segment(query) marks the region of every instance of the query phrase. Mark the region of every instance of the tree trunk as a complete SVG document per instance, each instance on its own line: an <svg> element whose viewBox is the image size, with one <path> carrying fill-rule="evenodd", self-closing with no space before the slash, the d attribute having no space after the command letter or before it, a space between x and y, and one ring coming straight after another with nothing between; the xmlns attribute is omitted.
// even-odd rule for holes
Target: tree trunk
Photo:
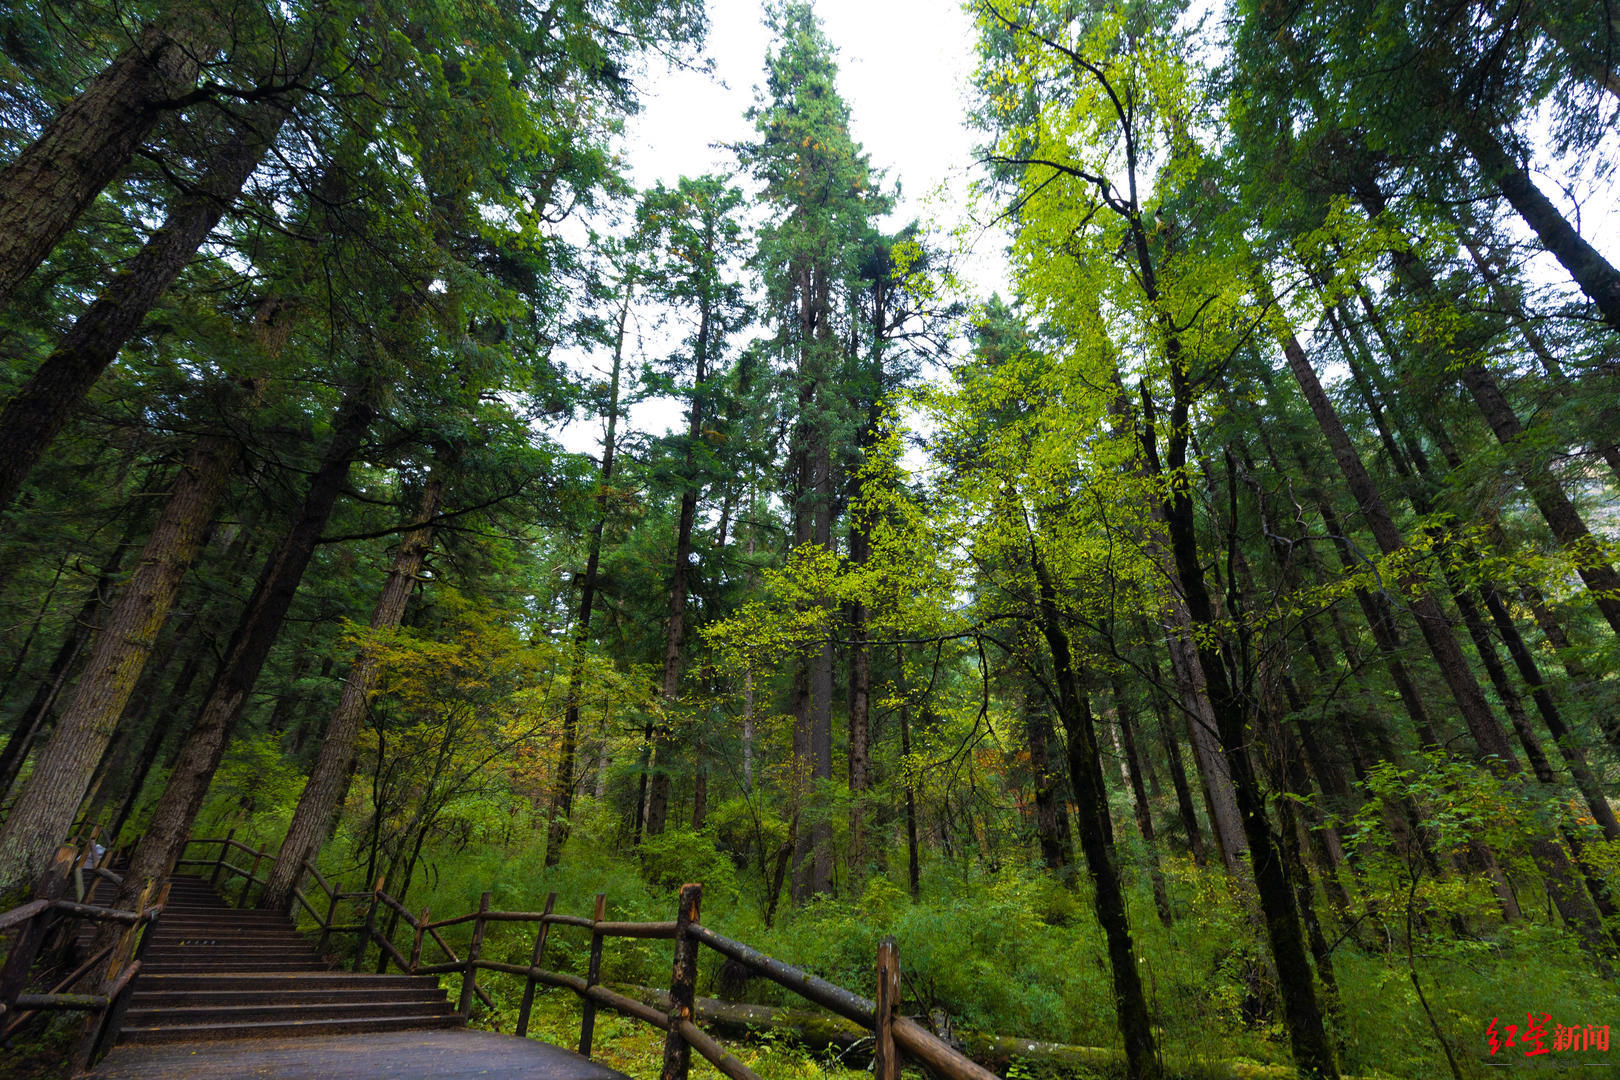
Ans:
<svg viewBox="0 0 1620 1080"><path fill-rule="evenodd" d="M1511 775L1522 769L1509 742L1465 660L1448 621L1426 583L1408 569L1399 580L1403 592L1411 596L1411 604L1424 637L1448 685L1476 747L1486 763ZM1404 542L1294 335L1285 329L1279 332L1285 357L1382 552L1393 555L1401 550ZM1611 946L1597 912L1560 847L1544 836L1530 839L1531 850L1545 878L1550 896L1586 945L1593 963L1606 977L1611 974L1607 957Z"/></svg>
<svg viewBox="0 0 1620 1080"><path fill-rule="evenodd" d="M914 788L909 775L911 747L910 736L910 711L908 693L905 684L905 668L903 647L896 645L896 652L900 731L901 737L902 767L905 798L905 815L908 863L908 891L913 902L920 901L920 866L917 817Z"/></svg>
<svg viewBox="0 0 1620 1080"><path fill-rule="evenodd" d="M307 781L267 879L259 904L262 909L291 913L294 900L293 892L302 876L304 862L314 857L329 835L346 790L360 733L380 674L373 649L364 645L356 656ZM426 482L412 527L403 534L389 573L373 609L370 625L373 634L384 634L398 628L432 542L433 524L442 500L443 480L434 476Z"/></svg>
<svg viewBox="0 0 1620 1080"><path fill-rule="evenodd" d="M1156 316L1168 366L1172 393L1170 413L1165 422L1166 450L1162 463L1158 453L1159 424L1147 382L1139 384L1144 416L1138 443L1152 474L1168 482L1161 511L1169 537L1175 575L1192 628L1219 740L1231 779L1279 985L1284 1017L1296 1066L1305 1074L1336 1078L1338 1071L1327 1037L1300 928L1300 914L1267 817L1265 803L1249 752L1250 709L1240 686L1234 685L1226 670L1223 637L1200 560L1188 468L1193 392L1179 335L1169 315L1161 309ZM1160 303L1148 237L1139 219L1133 219L1131 232L1140 285L1152 305Z"/></svg>
<svg viewBox="0 0 1620 1080"><path fill-rule="evenodd" d="M1525 459L1526 448L1522 446L1524 430L1515 413L1502 394L1493 376L1477 363L1462 370L1462 378L1496 438L1509 449L1526 489L1561 546L1570 554L1597 607L1615 633L1620 636L1620 577L1603 555L1601 547L1591 534L1580 514L1544 463Z"/></svg>
<svg viewBox="0 0 1620 1080"><path fill-rule="evenodd" d="M1524 683L1530 690L1539 712L1597 823L1608 840L1620 840L1620 827L1601 785L1591 768L1573 730L1566 724L1534 659L1496 589L1487 587L1483 595L1488 610Z"/></svg>
<svg viewBox="0 0 1620 1080"><path fill-rule="evenodd" d="M0 173L0 307L18 286L48 255L63 234L125 165L171 103L194 86L205 53L204 34L188 28L170 30L153 26L145 28L125 51L91 80L79 96L67 104L40 136Z"/></svg>
<svg viewBox="0 0 1620 1080"><path fill-rule="evenodd" d="M831 407L827 401L826 357L837 350L828 316L829 283L827 267L804 262L796 273L799 301L797 336L801 352L799 373L799 413L794 434L794 546L807 542L832 551L833 493ZM809 821L799 828L793 861L793 899L799 903L831 890L832 868L831 826L816 808L815 781L831 780L831 720L834 650L830 635L803 658L795 675L795 766ZM829 609L831 600L824 596L816 602Z"/></svg>
<svg viewBox="0 0 1620 1080"><path fill-rule="evenodd" d="M338 497L347 484L350 465L362 445L376 410L367 392L347 397L336 413L330 438L300 509L264 567L255 590L247 602L206 699L185 740L183 749L141 841L133 853L117 903L128 906L145 880L165 881L173 871L228 741L267 658ZM103 933L116 933L116 927L108 926Z"/></svg>
<svg viewBox="0 0 1620 1080"><path fill-rule="evenodd" d="M74 618L44 678L26 707L18 716L12 735L0 755L0 804L3 802L25 761L29 750L41 731L71 672L73 666L92 636L99 611L111 596L114 581L127 549L127 534L102 569L95 586Z"/></svg>
<svg viewBox="0 0 1620 1080"><path fill-rule="evenodd" d="M204 435L194 444L141 554L137 568L110 612L61 719L0 831L0 895L37 878L58 844L66 837L96 765L133 690L171 608L183 577L192 565L241 449L240 443L224 436ZM139 892L138 884L132 891L131 903Z"/></svg>
<svg viewBox="0 0 1620 1080"><path fill-rule="evenodd" d="M1468 123L1458 132L1488 182L1494 183L1515 210L1597 307L1604 321L1613 330L1620 331L1620 272L1584 239L1537 187L1525 169L1519 166L1497 135L1481 124Z"/></svg>
<svg viewBox="0 0 1620 1080"><path fill-rule="evenodd" d="M1186 620L1185 605L1173 597L1169 602L1174 616L1185 621L1185 626L1171 624L1166 638L1173 676L1180 691L1189 743L1200 778L1205 807L1218 855L1229 874L1242 876L1242 858L1247 846L1228 766L1221 752L1215 719L1209 699L1206 679L1197 651L1191 643L1190 620Z"/></svg>
<svg viewBox="0 0 1620 1080"><path fill-rule="evenodd" d="M870 734L871 671L871 648L867 641L868 613L864 603L856 601L848 605L849 649L848 770L851 804L849 814L849 861L852 869L864 866L866 854L865 823L865 798L871 783ZM850 559L855 566L863 565L871 553L866 523L862 520L852 523L849 533Z"/></svg>
<svg viewBox="0 0 1620 1080"><path fill-rule="evenodd" d="M663 746L666 760L673 749L670 743L670 725L679 703L679 688L684 644L689 565L692 549L692 538L700 484L695 472L694 449L701 436L704 417L704 383L708 377L707 356L711 314L709 297L705 294L701 303L694 362L694 385L690 403L687 439L683 457L683 487L679 506L666 628L662 686L662 707L665 721L655 731L656 746ZM656 835L664 831L670 797L671 775L667 759L652 777L648 811L647 834Z"/></svg>
<svg viewBox="0 0 1620 1080"><path fill-rule="evenodd" d="M1165 753L1177 802L1177 811L1188 840L1188 847L1195 866L1201 869L1208 864L1205 846L1182 760L1179 742L1175 738L1173 725L1170 720L1170 707L1166 695L1157 686L1159 679L1156 661L1152 661L1151 673L1156 684L1153 694L1160 743Z"/></svg>
<svg viewBox="0 0 1620 1080"><path fill-rule="evenodd" d="M249 115L217 151L196 188L177 195L164 224L73 325L53 352L6 404L0 416L0 510L9 506L39 458L161 295L173 283L236 196L278 131L284 114L261 107ZM0 236L6 231L0 220Z"/></svg>
<svg viewBox="0 0 1620 1080"><path fill-rule="evenodd" d="M1142 758L1138 751L1133 713L1129 701L1125 698L1123 681L1117 675L1111 681L1126 777L1132 793L1134 815L1145 849L1156 912L1161 923L1167 929L1173 925L1173 917L1167 896L1165 880L1160 865L1151 812L1143 777Z"/></svg>
<svg viewBox="0 0 1620 1080"><path fill-rule="evenodd" d="M1068 820L1060 774L1053 763L1053 735L1050 718L1035 691L1029 688L1025 693L1024 723L1026 739L1029 750L1034 796L1037 840L1045 868L1055 873L1064 874L1072 859Z"/></svg>
<svg viewBox="0 0 1620 1080"><path fill-rule="evenodd" d="M1481 275L1486 281L1496 304L1512 316L1515 328L1538 360L1555 390L1557 400L1566 399L1571 388L1569 381L1551 347L1535 327L1514 290L1502 284L1500 275L1484 252L1472 242L1465 242L1464 246ZM1620 410L1610 404L1599 407L1599 425L1601 432L1591 446L1604 461L1616 481L1620 481L1620 449L1608 433L1614 431L1620 418Z"/></svg>
<svg viewBox="0 0 1620 1080"><path fill-rule="evenodd" d="M1497 440L1510 450L1510 456L1525 488L1561 546L1572 555L1577 570L1611 629L1620 636L1620 577L1610 565L1573 504L1543 461L1527 459L1523 426L1501 391L1494 377L1471 355L1460 377ZM1587 246L1591 259L1584 264L1594 289L1611 303L1608 308L1599 300L1606 322L1620 331L1620 274ZM1394 250L1389 253L1398 271L1422 293L1436 298L1440 294L1427 267L1412 252ZM1383 194L1371 180L1363 182L1357 194L1368 215L1376 217L1387 207ZM1548 202L1545 208L1569 234L1571 244L1585 245ZM1488 132L1482 135L1505 160L1506 153ZM1543 236L1556 255L1560 252Z"/></svg>
<svg viewBox="0 0 1620 1080"><path fill-rule="evenodd" d="M1464 721L1485 754L1513 757L1501 729L1457 644L1449 624L1427 585L1410 569L1400 579L1402 590L1412 596L1412 605L1420 629L1452 693ZM1333 456L1381 551L1390 556L1400 552L1405 545L1388 511L1299 344L1289 330L1278 331L1289 366L1328 443Z"/></svg>
<svg viewBox="0 0 1620 1080"><path fill-rule="evenodd" d="M1109 956L1117 1019L1126 1051L1126 1075L1133 1080L1143 1080L1161 1075L1150 1014L1145 999L1114 848L1112 827L1093 719L1084 704L1067 634L1062 624L1055 589L1039 554L1031 550L1039 593L1039 619L1053 664L1059 714L1066 731L1069 769L1081 847L1094 885L1093 900L1096 916L1105 936Z"/></svg>
<svg viewBox="0 0 1620 1080"><path fill-rule="evenodd" d="M547 867L558 865L567 839L573 799L580 716L579 702L583 673L583 662L593 611L607 511L608 493L615 462L621 374L628 314L636 285L636 276L633 270L627 275L618 317L610 381L607 422L597 496L597 504L581 588L579 613L576 625L558 766L552 790L545 862ZM639 797L636 813L636 837L639 842L643 820ZM644 757L640 786L646 788L646 762Z"/></svg>
<svg viewBox="0 0 1620 1080"><path fill-rule="evenodd" d="M1531 730L1521 699L1502 666L1484 622L1461 577L1456 554L1451 551L1448 539L1440 530L1431 528L1427 531L1441 557L1443 571L1468 634L1520 740L1535 776L1544 783L1554 783L1551 768ZM1539 710L1554 736L1595 819L1610 839L1620 839L1620 827L1578 747L1559 736L1570 734L1548 692L1541 684L1536 666L1489 580L1478 586L1527 685L1531 688ZM1414 510L1428 518L1434 509L1422 485L1440 482L1426 456L1410 441L1408 453L1399 450L1378 397L1358 364L1351 360L1351 369L1398 475L1405 481ZM1446 438L1439 443L1451 469L1462 467L1461 456ZM1475 552L1463 552L1465 561L1472 562ZM1494 512L1488 519L1495 526Z"/></svg>

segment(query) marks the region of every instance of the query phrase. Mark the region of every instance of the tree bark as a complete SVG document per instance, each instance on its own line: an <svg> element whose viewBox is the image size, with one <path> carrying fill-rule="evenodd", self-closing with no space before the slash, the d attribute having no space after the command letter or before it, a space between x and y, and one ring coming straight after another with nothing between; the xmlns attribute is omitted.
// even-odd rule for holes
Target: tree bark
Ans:
<svg viewBox="0 0 1620 1080"><path fill-rule="evenodd" d="M1400 574L1401 590L1409 595L1419 627L1454 697L1466 727L1485 763L1511 776L1522 769L1496 716L1491 711L1436 598L1412 569ZM1405 545L1383 502L1294 335L1284 328L1278 333L1288 363L1382 552L1393 556ZM1528 841L1555 904L1586 945L1594 965L1607 977L1612 974L1607 957L1612 947L1597 912L1560 846L1544 836Z"/></svg>
<svg viewBox="0 0 1620 1080"><path fill-rule="evenodd" d="M141 554L137 568L119 596L97 639L70 701L0 831L0 895L36 878L68 831L98 761L133 690L171 608L181 582L195 558L242 447L238 441L218 435L204 435L194 444ZM136 885L129 902L140 892Z"/></svg>
<svg viewBox="0 0 1620 1080"><path fill-rule="evenodd" d="M1534 659L1498 592L1487 586L1483 597L1490 615L1524 683L1529 689L1539 712L1597 823L1608 840L1620 840L1620 826L1598 779L1592 770L1574 732L1564 720Z"/></svg>
<svg viewBox="0 0 1620 1080"><path fill-rule="evenodd" d="M182 751L141 841L132 854L117 903L127 906L144 880L165 881L173 871L231 734L246 705L337 500L346 485L351 465L377 412L367 393L351 394L338 409L328 442L304 500L286 534L271 554L244 609L206 699L185 740ZM108 926L103 933L115 933L117 928Z"/></svg>
<svg viewBox="0 0 1620 1080"><path fill-rule="evenodd" d="M1529 314L1523 307L1516 292L1501 282L1501 275L1484 252L1474 243L1465 241L1464 246L1482 277L1486 280L1494 301L1512 317L1516 329L1538 360L1551 383L1557 400L1567 399L1571 386L1561 364L1546 341L1535 327ZM1607 404L1599 407L1599 426L1602 432L1592 444L1593 449L1604 461L1616 481L1620 481L1620 448L1607 433L1615 430L1620 419L1620 408Z"/></svg>
<svg viewBox="0 0 1620 1080"><path fill-rule="evenodd" d="M1134 815L1145 849L1156 912L1162 925L1169 929L1174 921L1168 899L1165 881L1160 865L1151 812L1143 776L1142 759L1138 751L1133 711L1125 696L1122 680L1116 675L1111 682L1127 781L1131 790Z"/></svg>
<svg viewBox="0 0 1620 1080"><path fill-rule="evenodd" d="M29 750L41 731L71 672L73 666L93 634L98 613L111 596L113 585L127 548L127 535L103 567L95 585L71 623L42 681L24 710L19 714L11 736L0 756L0 804L4 801L26 759Z"/></svg>
<svg viewBox="0 0 1620 1080"><path fill-rule="evenodd" d="M706 294L701 300L694 362L694 384L689 409L687 440L683 457L683 486L679 505L666 628L662 686L664 721L655 732L656 745L664 746L666 759L670 751L670 723L678 706L680 678L684 645L689 563L692 551L692 538L700 484L695 472L694 449L701 436L704 417L704 383L708 376L707 366L711 311L709 298ZM656 835L664 832L670 796L671 776L667 761L652 776L648 810L647 834Z"/></svg>
<svg viewBox="0 0 1620 1080"><path fill-rule="evenodd" d="M314 857L329 835L351 776L355 750L379 675L377 658L372 647L362 645L353 662L310 774L266 881L259 908L290 913L305 861ZM389 573L373 609L369 627L374 635L398 629L433 539L433 520L440 508L444 481L434 476L426 482L411 528L403 534Z"/></svg>
<svg viewBox="0 0 1620 1080"><path fill-rule="evenodd" d="M1325 1029L1301 932L1300 913L1266 813L1265 801L1249 752L1250 710L1240 686L1233 685L1226 668L1220 629L1199 554L1187 459L1193 393L1180 338L1167 312L1156 314L1172 387L1171 409L1165 423L1166 451L1162 463L1157 450L1158 426L1152 396L1145 381L1140 386L1144 421L1138 434L1143 456L1154 475L1168 482L1161 512L1168 532L1175 574L1195 636L1209 701L1249 850L1249 858L1276 970L1286 1026L1296 1066L1306 1074L1335 1077L1339 1074ZM1131 233L1141 287L1152 305L1160 302L1148 238L1140 220L1133 217Z"/></svg>
<svg viewBox="0 0 1620 1080"><path fill-rule="evenodd" d="M1461 370L1461 379L1497 440L1510 450L1510 457L1527 491L1559 543L1570 554L1597 607L1616 634L1620 636L1620 576L1606 560L1582 518L1544 462L1525 457L1524 428L1492 375L1471 355ZM1620 273L1588 247L1591 258L1582 264L1600 294L1610 299L1612 311L1598 300L1611 327L1620 331ZM1440 294L1427 267L1411 251L1393 250L1389 253L1398 271L1422 293L1436 298ZM1358 197L1368 214L1375 218L1386 210L1386 199L1373 181L1365 179L1358 187ZM1585 245L1548 202L1546 209L1569 233L1570 243ZM1505 157L1506 153L1497 142L1494 149ZM1483 138L1495 140L1487 133Z"/></svg>
<svg viewBox="0 0 1620 1080"><path fill-rule="evenodd" d="M920 901L920 865L917 817L914 788L908 774L903 776L908 871L908 890L912 902ZM897 677L897 693L900 699L899 713L903 775L908 768L911 751L910 730L910 704L905 682L905 667L903 646L896 645Z"/></svg>
<svg viewBox="0 0 1620 1080"><path fill-rule="evenodd" d="M1526 489L1561 546L1569 552L1596 605L1614 632L1620 636L1620 576L1603 556L1602 550L1574 505L1543 462L1526 460L1522 444L1524 430L1516 414L1503 396L1493 376L1477 363L1462 370L1462 379L1496 438L1511 451L1517 470Z"/></svg>
<svg viewBox="0 0 1620 1080"><path fill-rule="evenodd" d="M1038 616L1053 664L1059 714L1066 731L1069 771L1081 847L1094 885L1092 902L1108 948L1117 1019L1126 1050L1126 1074L1133 1080L1144 1080L1161 1075L1154 1036L1130 929L1125 899L1116 859L1108 803L1093 719L1085 707L1067 633L1062 624L1056 592L1032 538L1032 557L1039 593Z"/></svg>
<svg viewBox="0 0 1620 1080"><path fill-rule="evenodd" d="M0 306L4 305L18 285L47 257L59 239L112 179L119 174L170 104L194 86L206 51L205 35L189 28L170 28L148 27L63 110L31 145L0 173Z"/></svg>
<svg viewBox="0 0 1620 1080"><path fill-rule="evenodd" d="M615 464L621 376L628 314L636 286L636 276L633 268L627 275L618 316L610 381L608 411L596 506L581 589L579 612L576 624L558 766L552 789L545 866L558 865L568 836L574 790L580 716L579 703L582 682L584 654L593 613L607 513L609 490ZM638 843L643 825L641 797L638 793L635 824ZM646 785L646 756L639 779L642 790Z"/></svg>
<svg viewBox="0 0 1620 1080"><path fill-rule="evenodd" d="M1612 330L1620 331L1620 272L1583 238L1535 184L1526 170L1518 164L1496 134L1480 123L1466 123L1459 129L1459 134L1488 182L1494 183L1515 210L1588 297L1596 304L1603 319Z"/></svg>
<svg viewBox="0 0 1620 1080"><path fill-rule="evenodd" d="M848 770L851 805L849 813L849 861L852 868L863 866L865 861L865 797L871 781L870 731L871 669L871 648L866 639L869 620L866 606L858 600L848 605L849 649ZM867 522L862 517L852 522L849 532L849 553L851 564L863 566L871 553Z"/></svg>
<svg viewBox="0 0 1620 1080"><path fill-rule="evenodd" d="M1177 801L1178 814L1188 838L1189 851L1196 867L1202 869L1207 863L1204 843L1182 760L1179 743L1176 739L1170 717L1170 706L1165 693L1160 686L1160 675L1157 661L1150 658L1150 675L1154 684L1152 691L1160 743L1165 752Z"/></svg>
<svg viewBox="0 0 1620 1080"><path fill-rule="evenodd" d="M1062 875L1073 859L1068 827L1068 818L1060 775L1053 762L1053 733L1049 715L1034 690L1026 690L1024 708L1024 729L1029 750L1034 796L1037 840L1044 864L1048 870Z"/></svg>
<svg viewBox="0 0 1620 1080"><path fill-rule="evenodd" d="M797 334L800 351L799 382L799 411L794 432L793 501L795 547L808 543L832 550L833 495L831 410L827 400L826 355L836 348L828 317L828 268L802 259L796 275L799 305ZM815 781L831 780L831 717L834 648L830 636L802 655L794 677L794 763L807 822L798 830L793 857L793 899L797 904L831 890L832 868L831 827L815 806ZM831 600L824 597L816 602L829 609Z"/></svg>
<svg viewBox="0 0 1620 1080"><path fill-rule="evenodd" d="M0 411L0 510L10 505L32 468L162 293L174 282L241 189L274 138L285 114L261 106L220 146L196 188L178 195L164 224L73 325L57 347Z"/></svg>
<svg viewBox="0 0 1620 1080"><path fill-rule="evenodd" d="M1243 857L1247 844L1227 762L1221 752L1216 722L1201 661L1191 639L1191 623L1181 599L1172 597L1170 601L1173 617L1178 621L1167 628L1166 638L1173 676L1180 691L1188 738L1199 775L1207 814L1218 855L1229 874L1242 876Z"/></svg>

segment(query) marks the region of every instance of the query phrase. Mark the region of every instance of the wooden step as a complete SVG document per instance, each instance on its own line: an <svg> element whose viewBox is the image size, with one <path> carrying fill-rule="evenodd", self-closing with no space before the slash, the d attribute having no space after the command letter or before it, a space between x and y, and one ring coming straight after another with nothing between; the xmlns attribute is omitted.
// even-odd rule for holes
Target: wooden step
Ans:
<svg viewBox="0 0 1620 1080"><path fill-rule="evenodd" d="M294 1002L150 1008L132 1001L125 1018L126 1025L139 1028L189 1026L206 1024L234 1026L246 1023L368 1020L381 1016L402 1017L439 1018L453 1014L449 1002L442 999L436 1002Z"/></svg>
<svg viewBox="0 0 1620 1080"><path fill-rule="evenodd" d="M200 990L139 990L131 993L130 1008L156 1009L207 1006L246 1006L284 1003L294 1005L360 1002L375 1004L381 1012L383 1004L404 1003L448 1003L445 992L437 986L382 988L369 985L325 988L292 988L258 987L241 990L204 989Z"/></svg>
<svg viewBox="0 0 1620 1080"><path fill-rule="evenodd" d="M269 941L246 938L240 939L208 937L177 937L166 939L154 939L148 948L149 955L195 956L211 950L248 956L282 955L288 958L304 959L316 956L312 947L305 941L285 942Z"/></svg>
<svg viewBox="0 0 1620 1080"><path fill-rule="evenodd" d="M325 965L314 958L306 960L231 960L227 958L216 960L202 959L166 960L149 958L143 964L143 972L155 974L260 973L296 972L318 972L326 970Z"/></svg>
<svg viewBox="0 0 1620 1080"><path fill-rule="evenodd" d="M154 926L124 1020L120 1043L143 1043L391 1031L458 1026L463 1022L434 978L397 975L361 975L330 971L288 917L274 912L232 909L199 878L172 889L169 904Z"/></svg>
<svg viewBox="0 0 1620 1080"><path fill-rule="evenodd" d="M119 1044L220 1040L242 1038L277 1038L295 1036L377 1032L432 1028L460 1027L465 1023L458 1013L443 1016L397 1016L381 1015L362 1019L273 1021L227 1025L211 1024L135 1027L126 1025L120 1034Z"/></svg>
<svg viewBox="0 0 1620 1080"><path fill-rule="evenodd" d="M222 944L246 946L252 944L275 945L308 949L312 947L307 939L293 931L284 930L229 928L165 928L160 926L153 929L152 946L177 944L183 942L217 941Z"/></svg>
<svg viewBox="0 0 1620 1080"><path fill-rule="evenodd" d="M329 990L356 988L370 988L381 992L403 989L438 988L437 979L431 976L353 974L344 972L254 973L183 973L156 975L144 969L135 986L135 992L156 991L191 991L202 992L268 989Z"/></svg>

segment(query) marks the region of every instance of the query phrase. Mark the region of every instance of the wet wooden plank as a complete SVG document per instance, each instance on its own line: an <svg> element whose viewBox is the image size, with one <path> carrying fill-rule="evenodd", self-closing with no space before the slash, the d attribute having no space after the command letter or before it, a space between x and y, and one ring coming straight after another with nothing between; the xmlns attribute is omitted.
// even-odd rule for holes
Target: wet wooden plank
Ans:
<svg viewBox="0 0 1620 1080"><path fill-rule="evenodd" d="M628 1080L622 1074L550 1044L487 1032L448 1030L337 1036L238 1040L117 1047L85 1080L236 1080L241 1077L268 1080L371 1080L383 1076L396 1080L580 1080Z"/></svg>

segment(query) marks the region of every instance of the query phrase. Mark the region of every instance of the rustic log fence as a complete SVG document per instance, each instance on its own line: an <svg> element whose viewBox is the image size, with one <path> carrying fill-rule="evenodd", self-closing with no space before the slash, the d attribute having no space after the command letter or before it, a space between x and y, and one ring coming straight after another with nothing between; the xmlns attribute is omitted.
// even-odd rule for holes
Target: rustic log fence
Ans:
<svg viewBox="0 0 1620 1080"><path fill-rule="evenodd" d="M474 911L434 921L425 907L417 916L385 891L380 878L369 892L344 892L331 884L306 860L305 867L327 900L320 906L295 889L295 900L314 921L323 954L332 935L355 934L354 971L362 969L369 945L377 947L379 974L391 964L406 975L454 975L461 979L458 1010L468 1017L475 998L493 1010L495 1004L478 982L479 971L505 973L524 979L515 1033L527 1036L536 986L566 989L582 1001L579 1053L591 1056L596 1010L602 1006L665 1031L662 1080L686 1080L690 1051L694 1049L730 1080L759 1080L755 1073L694 1023L699 945L742 965L802 998L864 1028L875 1037L875 1080L898 1080L902 1056L922 1066L941 1080L997 1080L994 1073L973 1061L915 1021L899 1014L899 955L892 939L884 939L876 956L877 1000L865 998L715 932L700 922L701 885L682 886L675 919L667 922L607 921L605 894L596 895L592 918L556 912L556 893L547 894L542 912L493 910L487 891ZM600 985L605 942L613 938L671 940L674 944L669 1010L664 1011ZM216 851L215 858L182 860L182 865L213 869L214 881L226 870L243 877L237 903L245 902L252 885L264 886L256 874L264 855L229 836L222 839L197 838L188 843ZM590 931L590 950L585 977L543 967L552 926ZM527 965L484 958L483 947L488 927L501 923L533 924L535 936ZM380 908L386 908L412 935L408 955L377 925ZM473 927L465 956L457 955L440 931L470 923ZM343 901L364 905L364 917L353 923L337 924L336 912ZM252 867L239 866L226 861L231 850L255 857ZM424 950L431 944L444 959L424 964Z"/></svg>
<svg viewBox="0 0 1620 1080"><path fill-rule="evenodd" d="M98 876L119 884L121 879L103 866L89 865L96 848L94 838L81 850L68 845L61 847L37 883L32 900L0 914L0 932L14 932L0 975L0 1046L43 1012L70 1011L88 1013L85 1028L72 1053L72 1065L82 1069L97 1060L115 1041L128 1000L129 987L140 971L152 928L167 904L169 886L158 889L149 881L139 895L134 910L115 909L85 903L84 875ZM80 921L120 923L124 928L114 942L89 956L40 994L27 992L30 974L41 959L70 957ZM97 979L92 993L75 992L74 986L92 975Z"/></svg>

